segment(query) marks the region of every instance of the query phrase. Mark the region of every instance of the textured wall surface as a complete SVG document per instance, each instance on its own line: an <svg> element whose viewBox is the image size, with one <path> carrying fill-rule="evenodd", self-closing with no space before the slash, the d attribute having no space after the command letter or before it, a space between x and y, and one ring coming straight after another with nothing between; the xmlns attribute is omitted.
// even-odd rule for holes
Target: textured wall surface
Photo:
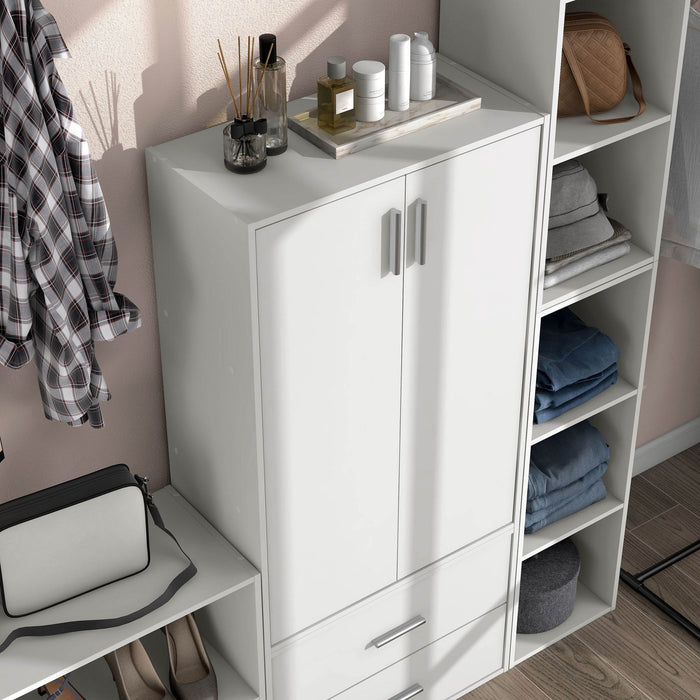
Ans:
<svg viewBox="0 0 700 700"><path fill-rule="evenodd" d="M44 418L33 364L16 372L0 367L0 433L7 458L0 465L0 502L113 463L122 462L151 477L156 487L169 480L143 149L223 121L232 113L231 101L217 58L217 38L221 39L230 68L237 64L236 38L270 31L278 35L279 54L288 62L288 89L291 99L312 93L329 55L344 54L349 64L364 57L388 61L388 35L424 29L436 38L439 0L406 3L402 0L206 0L44 0L45 7L54 14L73 56L57 65L87 137L110 213L119 253L118 289L140 306L145 320L142 329L96 348L113 399L102 406L107 427L101 430L50 423Z"/></svg>
<svg viewBox="0 0 700 700"><path fill-rule="evenodd" d="M43 416L33 365L16 372L0 367L0 432L7 457L0 465L0 502L115 462L125 462L142 473L150 474L156 487L168 482L168 470L143 149L222 121L233 112L217 58L216 38L221 38L229 64L236 64L236 37L271 32L278 34L279 52L288 62L288 90L292 99L312 92L330 54L344 55L350 63L361 58L388 59L388 35L424 29L436 40L440 0L274 0L44 0L45 7L54 13L73 55L58 66L89 142L109 208L120 258L117 289L133 299L143 311L145 325L135 333L98 346L97 354L114 398L103 406L106 427L99 431L50 423ZM671 271L676 262L661 261L639 436L641 444L698 415L698 271Z"/></svg>
<svg viewBox="0 0 700 700"><path fill-rule="evenodd" d="M637 444L642 445L700 416L700 270L672 259L662 257L659 264L645 373L645 383L638 430Z"/></svg>

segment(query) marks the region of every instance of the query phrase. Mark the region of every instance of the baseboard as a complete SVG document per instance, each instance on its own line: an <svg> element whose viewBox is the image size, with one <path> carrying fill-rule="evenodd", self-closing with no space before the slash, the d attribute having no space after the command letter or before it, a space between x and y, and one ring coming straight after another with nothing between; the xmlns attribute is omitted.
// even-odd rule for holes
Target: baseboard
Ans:
<svg viewBox="0 0 700 700"><path fill-rule="evenodd" d="M700 442L700 416L651 441L637 448L635 452L633 470L633 475L637 475L652 467Z"/></svg>

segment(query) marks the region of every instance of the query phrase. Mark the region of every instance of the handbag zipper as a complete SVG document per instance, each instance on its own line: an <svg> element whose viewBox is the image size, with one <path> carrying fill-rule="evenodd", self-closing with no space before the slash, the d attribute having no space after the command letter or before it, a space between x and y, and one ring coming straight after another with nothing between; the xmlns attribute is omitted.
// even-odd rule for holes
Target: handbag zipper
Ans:
<svg viewBox="0 0 700 700"><path fill-rule="evenodd" d="M580 13L572 13L565 16L565 20L564 31L571 31L575 26L575 30L592 28L590 29L601 28L612 29L617 34L617 30L613 24L605 18L595 13L582 12Z"/></svg>
<svg viewBox="0 0 700 700"><path fill-rule="evenodd" d="M126 465L115 465L98 471L10 501L0 506L0 529L43 515L56 510L125 486L139 486ZM95 488L94 484L101 484L100 488Z"/></svg>

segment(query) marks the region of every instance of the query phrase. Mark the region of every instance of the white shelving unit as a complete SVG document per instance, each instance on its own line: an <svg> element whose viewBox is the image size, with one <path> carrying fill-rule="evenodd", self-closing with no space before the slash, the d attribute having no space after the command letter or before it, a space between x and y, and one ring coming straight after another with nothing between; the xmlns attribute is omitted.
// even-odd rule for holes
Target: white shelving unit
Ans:
<svg viewBox="0 0 700 700"><path fill-rule="evenodd" d="M260 638L261 620L260 573L238 552L172 487L168 486L153 495L165 523L197 566L199 572L169 602L141 619L115 628L36 638L20 638L0 655L0 697L10 700L24 696L54 678L70 672L87 697L117 698L116 688L102 656L138 638L153 634L151 646L165 655L165 663L160 662L161 676L167 682L167 654L164 636L158 629L189 613L195 613L212 655L222 696L234 700L257 700L262 686L263 670L260 649L255 649L255 640ZM151 563L145 572L102 588L46 611L19 619L0 618L0 638L4 638L14 627L47 624L63 620L101 618L125 614L144 605L161 593L167 584L187 563L171 539L150 524ZM39 564L36 575L59 576L60 572L42 572Z"/></svg>
<svg viewBox="0 0 700 700"><path fill-rule="evenodd" d="M553 630L533 635L512 635L511 664L517 663L614 608L615 603L638 414L643 384L643 376L682 57L688 14L688 0L573 0L530 0L526 12L518 12L509 0L441 0L440 53L478 72L532 103L538 109L551 115L542 185L545 192L542 243L538 268L533 273L539 279L533 355L535 364L540 318L568 306L588 324L598 327L611 337L621 352L618 383L590 401L549 422L531 427L522 458L529 462L529 447L587 418L610 444L611 458L604 480L608 493L606 499L530 535L521 535L514 568L519 572L521 562L566 537L572 537L581 555L581 572L574 611L570 618ZM564 14L573 11L595 11L611 20L631 47L633 59L642 80L647 106L645 113L626 123L599 126L585 116L556 119L556 112ZM609 193L609 214L632 230L632 250L628 255L543 291L546 226L552 166L573 158L579 159L594 177L599 191ZM636 113L636 104L630 93L609 117ZM534 370L530 391L530 407L534 396ZM524 513L526 488L523 484L521 504Z"/></svg>

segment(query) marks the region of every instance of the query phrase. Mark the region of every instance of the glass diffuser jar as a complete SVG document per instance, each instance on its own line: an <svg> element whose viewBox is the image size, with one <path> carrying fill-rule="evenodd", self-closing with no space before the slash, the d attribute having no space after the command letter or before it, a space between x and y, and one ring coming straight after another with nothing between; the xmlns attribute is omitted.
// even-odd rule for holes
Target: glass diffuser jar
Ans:
<svg viewBox="0 0 700 700"><path fill-rule="evenodd" d="M265 138L267 125L264 119L254 120L249 117L235 120L223 128L224 164L228 170L242 174L254 173L263 169L267 164Z"/></svg>

